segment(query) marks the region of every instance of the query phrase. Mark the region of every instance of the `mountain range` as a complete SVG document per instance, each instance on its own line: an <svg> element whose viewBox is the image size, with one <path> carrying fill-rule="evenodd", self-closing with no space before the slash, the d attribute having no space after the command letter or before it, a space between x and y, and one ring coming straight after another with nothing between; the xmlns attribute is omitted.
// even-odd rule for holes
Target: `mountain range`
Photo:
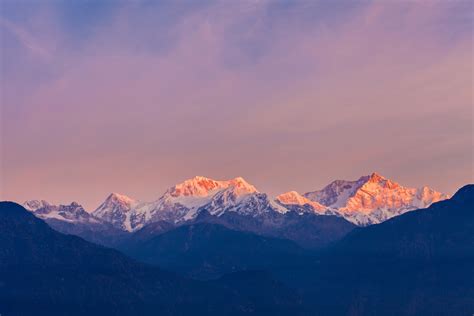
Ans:
<svg viewBox="0 0 474 316"><path fill-rule="evenodd" d="M356 227L379 223L414 209L427 207L435 202L449 197L426 187L418 189L404 187L375 173L352 181L335 180L321 190L301 194L292 191L279 195L275 198L260 192L255 187L240 177L224 181L220 181L198 176L171 187L159 198L151 202L142 202L119 193L111 193L99 207L90 213L79 204L73 201L70 205L53 205L43 200L33 200L25 202L23 206L58 231L79 236L89 241L107 246L123 249L132 240L141 240L146 236L154 236L181 226L202 223L217 224L233 230L252 233L266 237L287 239L295 242L301 247L315 249L324 247L340 239Z"/></svg>
<svg viewBox="0 0 474 316"><path fill-rule="evenodd" d="M300 194L294 191L281 194L274 199L259 191L241 177L225 181L218 181L198 176L171 187L157 200L150 202L142 202L121 194L111 193L95 211L87 212L78 204L54 206L45 201L32 200L22 204L41 219L62 221L66 223L86 224L92 226L103 223L111 225L116 229L128 232L134 232L151 223L163 221L176 225L195 220L204 210L211 215L219 217L230 213L257 218L261 218L291 212L302 214L328 215L341 217L359 226L364 226L378 223L411 210L427 207L433 203L450 197L425 186L419 189L404 187L375 173L361 177L355 181L336 180L320 190Z"/></svg>
<svg viewBox="0 0 474 316"><path fill-rule="evenodd" d="M42 220L15 203L0 202L0 312L10 315L31 315L40 311L53 315L76 314L155 314L158 310L165 315L357 315L470 315L474 307L474 185L466 185L451 198L433 203L427 208L410 211L375 225L357 227L339 216L317 214L289 208L287 212L265 211L258 215L225 210L216 214L201 208L192 220L185 220L179 224L160 219L132 232L117 230L128 236L115 246L135 261L118 252L51 229ZM317 251L306 248L286 236L309 236L322 227L330 227L320 237L341 228L341 222L349 228ZM96 217L88 218L74 202L67 215L71 222L96 223ZM42 203L45 214L64 217L62 208ZM175 271L178 275L156 266ZM249 230L267 232L258 234ZM188 277L207 280L194 280Z"/></svg>

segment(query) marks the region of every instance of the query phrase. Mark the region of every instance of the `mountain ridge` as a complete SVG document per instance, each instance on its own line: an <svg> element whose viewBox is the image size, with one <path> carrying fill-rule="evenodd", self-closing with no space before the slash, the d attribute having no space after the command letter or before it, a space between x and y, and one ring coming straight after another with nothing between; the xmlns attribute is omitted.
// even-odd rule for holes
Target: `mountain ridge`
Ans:
<svg viewBox="0 0 474 316"><path fill-rule="evenodd" d="M310 200L326 206L331 209L335 209L341 216L354 223L361 226L380 223L388 219L412 210L428 207L435 202L449 198L449 196L424 186L420 188L411 188L403 186L374 172L370 175L361 177L355 181L337 180L332 182L320 190L305 193L303 196Z"/></svg>
<svg viewBox="0 0 474 316"><path fill-rule="evenodd" d="M450 197L425 186L418 189L404 187L374 172L355 181L335 180L320 190L300 194L294 190L279 195L274 199L259 191L242 177L238 177L228 180L215 180L201 176L188 179L167 189L163 195L153 202L143 202L118 193L111 193L101 205L91 213L87 220L107 222L118 229L130 232L136 231L153 222L165 221L176 225L194 220L203 209L213 215L220 216L227 212L236 212L243 215L266 216L274 212L283 213L292 211L301 214L310 212L319 215L333 215L342 217L355 224L361 226L379 223L408 211L426 207L435 202ZM58 214L47 210L56 207L45 201L34 201L26 201L23 205L41 218L45 219L54 217L58 220L70 221L72 216L66 217L66 210Z"/></svg>

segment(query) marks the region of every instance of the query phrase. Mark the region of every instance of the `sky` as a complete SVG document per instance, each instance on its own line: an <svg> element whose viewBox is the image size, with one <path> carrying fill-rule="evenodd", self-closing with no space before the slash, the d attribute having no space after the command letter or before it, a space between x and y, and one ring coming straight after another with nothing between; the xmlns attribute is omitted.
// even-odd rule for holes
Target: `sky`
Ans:
<svg viewBox="0 0 474 316"><path fill-rule="evenodd" d="M144 201L156 200L170 186L197 175L218 179L227 179L242 176L261 191L274 195L291 190L305 192L319 189L335 179L355 179L375 171L406 186L417 187L427 185L450 195L464 184L474 182L473 79L473 1L256 1L136 1L0 0L0 199L20 202L30 199L44 199L54 203L80 202L89 210L96 208L110 192L119 192Z"/></svg>

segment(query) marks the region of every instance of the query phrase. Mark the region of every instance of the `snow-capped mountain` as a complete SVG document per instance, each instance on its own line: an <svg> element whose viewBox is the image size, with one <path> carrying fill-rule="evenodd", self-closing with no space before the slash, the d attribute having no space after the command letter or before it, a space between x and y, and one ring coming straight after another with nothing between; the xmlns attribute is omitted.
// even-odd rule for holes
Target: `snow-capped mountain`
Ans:
<svg viewBox="0 0 474 316"><path fill-rule="evenodd" d="M73 202L68 205L54 205L45 201L31 200L33 201L27 201L22 205L37 217L45 221L52 228L62 233L70 235L75 235L92 242L110 247L112 247L117 240L126 234L123 229L117 228L110 223L101 219L86 211L80 204Z"/></svg>
<svg viewBox="0 0 474 316"><path fill-rule="evenodd" d="M331 183L321 190L305 193L304 197L314 202L317 202L331 209L336 210L342 216L358 225L365 225L379 223L393 217L414 209L425 208L435 202L449 198L449 196L427 187L417 188L410 188L404 187L376 173L374 173L368 176L364 176L355 181L337 180Z"/></svg>
<svg viewBox="0 0 474 316"><path fill-rule="evenodd" d="M133 226L132 215L132 210L138 203L137 201L128 197L127 196L115 193L111 193L106 199L92 214L96 217L102 219L102 220L111 224L115 227L119 228L123 230L131 231Z"/></svg>
<svg viewBox="0 0 474 316"><path fill-rule="evenodd" d="M204 209L211 214L218 216L231 211L246 215L255 215L271 211L286 212L287 209L268 198L266 194L259 193L255 187L240 177L224 181L219 181L200 176L187 180L168 189L158 200L151 202L139 202L122 195L112 194L106 200L93 214L95 216L111 223L116 227L129 231L135 231L152 222L165 221L175 224L194 219L200 211Z"/></svg>
<svg viewBox="0 0 474 316"><path fill-rule="evenodd" d="M264 215L271 212L284 213L288 212L288 209L276 203L265 194L257 192L250 192L246 194L241 194L237 188L233 187L230 187L217 193L207 204L203 205L200 209L204 209L212 215L219 216L227 212L235 212L241 215L243 215L255 217Z"/></svg>
<svg viewBox="0 0 474 316"><path fill-rule="evenodd" d="M220 181L198 176L171 187L157 200L150 202L141 202L120 194L112 193L106 199L94 212L88 213L78 204L74 202L69 205L52 205L48 202L35 200L25 202L24 206L40 218L51 221L61 221L67 223L100 224L127 232L137 231L149 223L164 222L176 225L193 220L203 211L218 217L228 213L263 218L268 215L283 214L291 211L298 214L335 215L342 217L358 225L365 225L378 223L411 210L427 207L434 202L448 198L448 196L426 187L418 189L404 187L375 173L352 181L336 180L321 190L302 194L292 191L282 194L273 199L264 193L260 193L255 187L240 177L224 181Z"/></svg>
<svg viewBox="0 0 474 316"><path fill-rule="evenodd" d="M51 205L51 204L44 200L31 200L23 202L23 205L25 208L26 209L33 212L41 208L43 208Z"/></svg>
<svg viewBox="0 0 474 316"><path fill-rule="evenodd" d="M281 194L276 197L276 201L280 204L285 207L290 207L297 212L300 213L308 212L322 215L326 214L329 208L317 202L309 200L309 199L301 195L295 191L291 191Z"/></svg>
<svg viewBox="0 0 474 316"><path fill-rule="evenodd" d="M31 200L23 203L24 207L38 217L45 220L55 220L64 222L75 223L91 223L96 224L100 222L100 221L89 213L85 211L83 207L76 202L72 202L71 204L67 205L55 205L51 204L46 201L42 200Z"/></svg>
<svg viewBox="0 0 474 316"><path fill-rule="evenodd" d="M205 205L212 204L212 202L217 200L220 196L227 197L226 201L231 204L236 203L246 196L258 193L255 187L240 177L234 179L223 181L217 181L201 176L199 176L185 181L170 188L165 193L157 202L153 210L152 218L166 220L172 218L177 222L194 218L198 209ZM179 212L173 211L177 208ZM210 208L208 211L211 212Z"/></svg>
<svg viewBox="0 0 474 316"><path fill-rule="evenodd" d="M336 180L332 182L321 190L310 192L303 194L304 197L311 201L317 202L327 207L336 208L336 209L343 206L349 197L350 197L366 182L367 182L370 176L361 176L358 180L352 181L340 180Z"/></svg>

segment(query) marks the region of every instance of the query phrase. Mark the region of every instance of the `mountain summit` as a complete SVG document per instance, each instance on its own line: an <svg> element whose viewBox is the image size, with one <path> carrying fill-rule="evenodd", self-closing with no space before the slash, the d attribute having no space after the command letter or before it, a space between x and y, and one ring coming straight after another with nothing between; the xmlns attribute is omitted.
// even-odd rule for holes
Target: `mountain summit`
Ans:
<svg viewBox="0 0 474 316"><path fill-rule="evenodd" d="M198 197L205 197L209 196L218 191L224 189L231 187L238 189L241 193L254 193L258 192L254 186L250 184L241 177L239 177L229 180L223 181L219 181L204 177L200 176L196 176L172 187L167 192L170 196L175 197L185 197L189 196Z"/></svg>
<svg viewBox="0 0 474 316"><path fill-rule="evenodd" d="M100 218L105 221L110 223L114 226L121 229L129 231L132 230L132 223L131 212L132 208L138 204L137 201L127 196L116 193L111 193L101 205L92 213L95 217Z"/></svg>
<svg viewBox="0 0 474 316"><path fill-rule="evenodd" d="M35 200L30 200L23 203L23 205L28 211L32 212L36 216L44 220L50 220L73 223L97 223L97 219L92 216L87 212L84 209L81 205L76 202L72 202L71 204L67 205L55 205L51 204L46 201L42 200L41 201Z"/></svg>
<svg viewBox="0 0 474 316"><path fill-rule="evenodd" d="M160 198L152 202L140 202L119 194L111 194L101 206L93 212L93 215L103 220L111 223L116 227L126 231L135 231L152 222L164 221L175 224L194 219L203 207L212 214L221 214L226 211L237 210L237 206L243 201L255 195L261 195L256 188L241 177L228 180L215 180L201 176L197 176L186 180L169 188ZM252 212L253 208L245 208L245 212Z"/></svg>
<svg viewBox="0 0 474 316"><path fill-rule="evenodd" d="M357 180L353 181L339 180L334 181L321 190L305 193L303 196L314 202L317 202L329 208L337 209L342 216L351 221L359 225L364 225L382 222L387 219L414 209L426 208L435 202L449 198L449 196L425 186L421 188L411 188L402 186L397 183L374 172L370 175L361 177Z"/></svg>
<svg viewBox="0 0 474 316"><path fill-rule="evenodd" d="M295 191L291 191L281 194L276 197L276 201L285 206L309 206L314 213L320 214L324 214L328 207L323 205L318 202L312 201Z"/></svg>

